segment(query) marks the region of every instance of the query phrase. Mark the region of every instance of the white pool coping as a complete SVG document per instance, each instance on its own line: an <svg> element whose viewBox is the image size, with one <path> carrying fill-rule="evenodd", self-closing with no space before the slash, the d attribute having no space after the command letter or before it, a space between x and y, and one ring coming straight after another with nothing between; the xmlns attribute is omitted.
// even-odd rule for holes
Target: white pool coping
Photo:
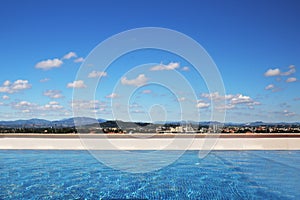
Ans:
<svg viewBox="0 0 300 200"><path fill-rule="evenodd" d="M0 138L0 149L25 149L48 150L300 150L300 133L299 136L291 135L294 137L280 135L271 137L267 135L265 137L260 135L254 136L237 135L221 137L215 137L210 135L209 138L203 135L195 137L191 137L191 135L183 136L182 135L177 137L173 135L169 136L139 137L136 136L132 137L127 136L124 138L121 136L111 136L107 137L103 136L99 137L83 136L82 137L66 135L55 136L51 135L28 135L30 136L22 135L8 136L2 134Z"/></svg>

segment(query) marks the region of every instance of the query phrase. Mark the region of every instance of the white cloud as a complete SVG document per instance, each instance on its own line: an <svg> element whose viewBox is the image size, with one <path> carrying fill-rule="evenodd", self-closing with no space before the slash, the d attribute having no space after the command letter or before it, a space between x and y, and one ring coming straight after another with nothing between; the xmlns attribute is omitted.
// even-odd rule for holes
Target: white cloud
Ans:
<svg viewBox="0 0 300 200"><path fill-rule="evenodd" d="M274 89L275 85L273 84L269 84L269 85L265 87L265 90L269 90Z"/></svg>
<svg viewBox="0 0 300 200"><path fill-rule="evenodd" d="M14 108L19 109L28 108L33 106L35 105L30 102L26 101L19 101L21 102L13 103L12 105Z"/></svg>
<svg viewBox="0 0 300 200"><path fill-rule="evenodd" d="M59 110L63 108L63 106L59 104L59 103L55 101L53 101L49 102L49 103L42 106L38 107L39 110L50 111L54 111Z"/></svg>
<svg viewBox="0 0 300 200"><path fill-rule="evenodd" d="M47 82L51 80L48 78L43 78L45 79L40 79L42 80L38 81L42 83Z"/></svg>
<svg viewBox="0 0 300 200"><path fill-rule="evenodd" d="M239 94L237 95L230 100L231 104L242 104L247 103L251 103L254 101L248 96L244 96L241 94Z"/></svg>
<svg viewBox="0 0 300 200"><path fill-rule="evenodd" d="M71 52L67 53L67 54L63 56L63 59L69 59L77 57L77 56L75 52Z"/></svg>
<svg viewBox="0 0 300 200"><path fill-rule="evenodd" d="M74 60L75 63L79 63L84 61L84 58L82 57L80 57Z"/></svg>
<svg viewBox="0 0 300 200"><path fill-rule="evenodd" d="M217 105L216 108L218 110L230 110L235 108L235 105L231 104L226 104L222 105Z"/></svg>
<svg viewBox="0 0 300 200"><path fill-rule="evenodd" d="M3 95L2 98L3 100L7 100L11 98L10 97L6 95Z"/></svg>
<svg viewBox="0 0 300 200"><path fill-rule="evenodd" d="M275 69L268 69L265 73L264 75L267 77L273 76L277 76L281 74L280 70L277 68Z"/></svg>
<svg viewBox="0 0 300 200"><path fill-rule="evenodd" d="M287 79L286 82L288 83L292 82L296 82L297 80L297 78L293 77L291 77Z"/></svg>
<svg viewBox="0 0 300 200"><path fill-rule="evenodd" d="M89 100L91 101L85 100L76 100L71 103L71 107L74 109L81 111L88 111L88 112L96 110L103 111L105 111L108 106L107 105L105 102L101 102L97 100Z"/></svg>
<svg viewBox="0 0 300 200"><path fill-rule="evenodd" d="M296 67L294 65L290 65L289 68L289 70L285 72L281 72L280 69L276 68L277 69L268 69L265 73L264 75L267 77L274 76L288 76L295 73L296 71Z"/></svg>
<svg viewBox="0 0 300 200"><path fill-rule="evenodd" d="M212 100L217 101L231 99L235 96L230 94L228 95L224 95L226 96L221 95L217 92L213 92L215 93L202 93L201 96L202 97Z"/></svg>
<svg viewBox="0 0 300 200"><path fill-rule="evenodd" d="M261 105L261 103L253 100L251 97L242 95L243 94L237 94L236 96L235 94L233 98L229 100L229 105L245 105L252 109L257 105Z"/></svg>
<svg viewBox="0 0 300 200"><path fill-rule="evenodd" d="M84 83L84 81L80 80L76 80L78 81L74 81L72 82L67 84L67 88L86 88L87 87Z"/></svg>
<svg viewBox="0 0 300 200"><path fill-rule="evenodd" d="M210 104L200 100L200 101L197 102L196 107L202 109L203 108L207 108L211 105Z"/></svg>
<svg viewBox="0 0 300 200"><path fill-rule="evenodd" d="M256 101L252 101L246 104L249 106L260 105L261 105L261 103Z"/></svg>
<svg viewBox="0 0 300 200"><path fill-rule="evenodd" d="M12 108L18 110L19 110L23 113L34 113L36 117L37 115L41 116L47 114L49 114L49 112L56 112L63 109L63 106L59 104L59 102L54 101L50 101L50 102L44 105L40 105L26 101L22 101L18 102L15 102L11 104Z"/></svg>
<svg viewBox="0 0 300 200"><path fill-rule="evenodd" d="M64 97L61 92L60 90L46 90L43 94L43 95L53 99L63 98Z"/></svg>
<svg viewBox="0 0 300 200"><path fill-rule="evenodd" d="M151 69L150 67L150 71L156 71L171 70L176 70L174 69L179 68L179 63L173 62L172 62L167 65L160 64L152 67Z"/></svg>
<svg viewBox="0 0 300 200"><path fill-rule="evenodd" d="M95 71L95 70L91 72L88 74L89 79L90 78L96 78L103 77L107 76L107 73L105 72L99 71Z"/></svg>
<svg viewBox="0 0 300 200"><path fill-rule="evenodd" d="M202 92L201 97L206 98L210 100L214 101L215 105L216 108L222 110L227 109L231 109L236 108L237 105L244 105L249 107L247 108L253 108L253 106L260 105L260 102L254 101L251 97L242 95L243 94L235 94L219 95L218 91L213 93L203 93ZM224 102L224 103L221 102L225 101Z"/></svg>
<svg viewBox="0 0 300 200"><path fill-rule="evenodd" d="M288 76L296 72L296 69L294 65L290 65L292 66L289 66L289 70L286 72L282 72L281 75L284 76Z"/></svg>
<svg viewBox="0 0 300 200"><path fill-rule="evenodd" d="M106 98L111 98L111 99L119 97L119 95L115 93L114 93L107 95Z"/></svg>
<svg viewBox="0 0 300 200"><path fill-rule="evenodd" d="M285 116L288 117L294 116L297 114L295 112L291 112L287 110L285 110L281 113Z"/></svg>
<svg viewBox="0 0 300 200"><path fill-rule="evenodd" d="M0 92L3 93L13 93L10 89L10 87L6 86L2 85L4 86L0 86Z"/></svg>
<svg viewBox="0 0 300 200"><path fill-rule="evenodd" d="M16 110L12 113L16 113L20 115L20 117L25 117L23 116L30 117L38 118L40 117L44 118L45 117L55 116L56 118L59 116L65 116L65 114L63 114L68 112L60 103L55 101L51 101L45 104L39 104L31 102L24 100L16 102L14 102L10 103L11 109Z"/></svg>
<svg viewBox="0 0 300 200"><path fill-rule="evenodd" d="M21 90L27 89L31 88L31 86L28 82L28 80L17 80L12 84L11 89L16 91Z"/></svg>
<svg viewBox="0 0 300 200"><path fill-rule="evenodd" d="M23 90L30 89L32 85L30 84L29 84L28 80L21 80L19 79L12 83L8 80L4 82L2 86L0 86L0 92L5 93L15 93Z"/></svg>
<svg viewBox="0 0 300 200"><path fill-rule="evenodd" d="M35 65L35 68L39 69L48 70L54 68L58 68L63 64L62 60L61 60L57 58L53 58L55 59L50 60L52 59L45 60L40 62Z"/></svg>
<svg viewBox="0 0 300 200"><path fill-rule="evenodd" d="M52 105L59 105L59 102L53 101L51 101L47 104Z"/></svg>
<svg viewBox="0 0 300 200"><path fill-rule="evenodd" d="M125 77L124 76L121 80L121 83L124 85L142 86L143 85L147 82L148 78L143 74L139 74L137 78L129 80Z"/></svg>
<svg viewBox="0 0 300 200"><path fill-rule="evenodd" d="M189 67L186 66L181 69L183 71L189 71Z"/></svg>
<svg viewBox="0 0 300 200"><path fill-rule="evenodd" d="M3 84L3 86L10 86L11 82L8 80L6 80Z"/></svg>

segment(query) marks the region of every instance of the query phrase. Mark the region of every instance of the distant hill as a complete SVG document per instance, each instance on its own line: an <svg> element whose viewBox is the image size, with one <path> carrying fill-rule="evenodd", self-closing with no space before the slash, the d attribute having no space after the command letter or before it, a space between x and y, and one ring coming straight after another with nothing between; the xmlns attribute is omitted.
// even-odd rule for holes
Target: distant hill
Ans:
<svg viewBox="0 0 300 200"><path fill-rule="evenodd" d="M65 127L82 126L92 124L105 122L107 120L102 119L98 119L86 117L77 117L73 118L69 118L56 121L52 121L53 125L54 126Z"/></svg>
<svg viewBox="0 0 300 200"><path fill-rule="evenodd" d="M35 119L37 118L25 120L4 121L0 121L0 126L10 128L19 128L34 127L38 128L49 127L68 127L81 126L96 123L101 123L107 121L103 119L97 119L86 117L74 117L76 118L71 118L53 121L46 120L42 119Z"/></svg>
<svg viewBox="0 0 300 200"><path fill-rule="evenodd" d="M47 127L51 126L51 121L46 120L42 119L30 119L28 120L24 120L6 121L0 121L0 126L2 126L12 128L32 127Z"/></svg>
<svg viewBox="0 0 300 200"><path fill-rule="evenodd" d="M68 127L81 126L90 125L98 123L101 123L101 126L106 127L113 127L117 124L122 127L131 128L136 128L146 126L148 127L152 125L151 123L137 122L110 121L103 119L98 119L87 117L75 117L59 120L55 120L53 121L35 118L26 120L2 121L0 121L0 127L11 128L24 128L33 127L37 128L52 127ZM246 123L238 123L228 122L223 125L226 126L248 126L252 127L263 126L281 126L300 125L300 122L289 123L285 122L273 123L258 121L254 122ZM204 121L200 122L190 121L168 121L166 122L154 122L153 125L172 125L176 126L179 125L191 125L196 126L194 125L204 126L217 125L221 125L222 123L214 121Z"/></svg>

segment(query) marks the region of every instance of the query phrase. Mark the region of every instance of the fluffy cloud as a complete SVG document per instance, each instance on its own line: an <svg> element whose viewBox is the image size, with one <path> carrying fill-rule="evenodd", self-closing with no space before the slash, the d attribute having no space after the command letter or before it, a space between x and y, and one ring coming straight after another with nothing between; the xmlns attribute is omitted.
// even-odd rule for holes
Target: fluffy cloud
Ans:
<svg viewBox="0 0 300 200"><path fill-rule="evenodd" d="M196 107L201 109L203 108L207 108L211 105L210 104L205 102L201 100L199 100L196 105Z"/></svg>
<svg viewBox="0 0 300 200"><path fill-rule="evenodd" d="M282 72L281 75L284 76L288 76L295 73L296 71L296 69L294 65L290 65L292 66L289 66L289 70L286 72Z"/></svg>
<svg viewBox="0 0 300 200"><path fill-rule="evenodd" d="M290 112L285 110L284 113L284 115L288 117L292 116L296 116L296 113L294 112Z"/></svg>
<svg viewBox="0 0 300 200"><path fill-rule="evenodd" d="M189 71L189 67L186 66L181 69L183 71Z"/></svg>
<svg viewBox="0 0 300 200"><path fill-rule="evenodd" d="M230 94L228 95L224 95L224 96L219 94L218 92L213 92L215 93L203 93L202 92L201 97L216 101L227 100L227 99L231 99L235 96Z"/></svg>
<svg viewBox="0 0 300 200"><path fill-rule="evenodd" d="M30 110L34 107L36 106L36 105L30 102L26 101L21 101L19 102L15 102L11 104L12 108L19 110L25 110L29 111Z"/></svg>
<svg viewBox="0 0 300 200"><path fill-rule="evenodd" d="M289 70L285 72L281 72L280 69L276 68L277 69L269 69L266 71L264 75L267 77L274 76L288 76L295 73L296 71L296 67L294 65L290 65L292 66L289 66Z"/></svg>
<svg viewBox="0 0 300 200"><path fill-rule="evenodd" d="M291 77L287 79L286 82L288 83L292 82L296 82L297 80L297 78L293 77Z"/></svg>
<svg viewBox="0 0 300 200"><path fill-rule="evenodd" d="M76 80L78 81L74 81L72 82L67 84L67 88L86 88L87 87L84 83L84 81L80 80Z"/></svg>
<svg viewBox="0 0 300 200"><path fill-rule="evenodd" d="M213 93L205 93L201 94L201 97L206 98L212 101L216 104L215 106L216 108L221 110L226 109L232 109L239 105L244 105L249 107L247 108L253 108L253 106L260 105L260 102L254 101L251 97L240 94L235 94L221 95L217 92ZM225 101L223 106L222 101Z"/></svg>
<svg viewBox="0 0 300 200"><path fill-rule="evenodd" d="M54 111L59 110L63 108L63 106L61 106L58 102L54 101L53 101L49 102L50 103L44 105L38 108L41 110L50 111L48 110Z"/></svg>
<svg viewBox="0 0 300 200"><path fill-rule="evenodd" d="M27 101L20 101L22 102L18 102L16 105L16 107L27 107L32 105L33 104Z"/></svg>
<svg viewBox="0 0 300 200"><path fill-rule="evenodd" d="M232 104L225 104L223 105L217 105L216 108L217 110L221 110L221 111L234 109L236 106Z"/></svg>
<svg viewBox="0 0 300 200"><path fill-rule="evenodd" d="M95 70L91 72L88 74L89 79L90 78L96 78L103 77L107 76L107 73L105 72L99 71L95 71Z"/></svg>
<svg viewBox="0 0 300 200"><path fill-rule="evenodd" d="M82 57L80 57L74 60L75 63L79 63L84 61L84 58Z"/></svg>
<svg viewBox="0 0 300 200"><path fill-rule="evenodd" d="M0 86L0 92L5 93L15 93L23 90L30 89L32 85L31 84L30 85L28 80L16 80L16 81L12 83L8 80L4 82L2 86Z"/></svg>
<svg viewBox="0 0 300 200"><path fill-rule="evenodd" d="M179 63L173 62L172 62L167 65L160 64L152 67L151 69L150 67L150 71L158 71L169 70L173 70L177 68L179 68Z"/></svg>
<svg viewBox="0 0 300 200"><path fill-rule="evenodd" d="M61 60L57 58L53 58L55 59L51 59L45 60L40 62L35 65L35 68L39 69L48 70L54 68L58 68L63 64L62 60Z"/></svg>
<svg viewBox="0 0 300 200"><path fill-rule="evenodd" d="M280 70L277 68L275 69L268 69L265 73L264 75L267 77L273 76L277 76L281 74Z"/></svg>
<svg viewBox="0 0 300 200"><path fill-rule="evenodd" d="M125 85L141 86L145 84L148 80L148 78L143 74L139 74L137 78L129 80L125 77L122 78L121 81L122 84Z"/></svg>
<svg viewBox="0 0 300 200"><path fill-rule="evenodd" d="M10 86L11 84L12 83L8 80L6 80L3 84L3 86Z"/></svg>
<svg viewBox="0 0 300 200"><path fill-rule="evenodd" d="M279 111L273 112L276 114L282 116L290 117L298 115L294 112L293 112L286 110L282 110L284 111Z"/></svg>
<svg viewBox="0 0 300 200"><path fill-rule="evenodd" d="M67 54L63 56L63 59L69 59L77 57L77 56L75 52L71 52L67 53Z"/></svg>
<svg viewBox="0 0 300 200"><path fill-rule="evenodd" d="M114 93L107 95L106 98L111 98L111 99L119 97L119 95L115 93Z"/></svg>
<svg viewBox="0 0 300 200"><path fill-rule="evenodd" d="M71 103L71 107L74 109L81 110L79 111L85 110L89 111L96 110L104 111L108 107L106 103L105 102L101 102L97 100L93 100L87 101L89 100L76 100Z"/></svg>
<svg viewBox="0 0 300 200"><path fill-rule="evenodd" d="M43 95L53 99L63 98L64 97L61 92L60 90L46 90L43 94Z"/></svg>
<svg viewBox="0 0 300 200"><path fill-rule="evenodd" d="M265 87L265 90L269 90L274 89L275 85L273 84L269 84L269 85Z"/></svg>
<svg viewBox="0 0 300 200"><path fill-rule="evenodd" d="M63 109L63 106L59 104L59 102L54 101L50 101L50 102L44 105L39 105L31 102L25 101L22 101L18 102L13 102L11 105L12 108L20 111L23 113L33 113L36 115L41 115L39 116L46 114L45 112L47 112L48 115L49 113L50 112L56 112Z"/></svg>
<svg viewBox="0 0 300 200"><path fill-rule="evenodd" d="M78 58L77 57L77 55L76 53L71 51L71 52L68 53L64 55L61 59L57 58L44 60L39 62L34 67L38 69L49 70L53 68L60 68L63 63L62 59L63 60L68 60L72 58L77 58L77 59L74 60L75 63L79 62L83 62L84 59L81 57Z"/></svg>
<svg viewBox="0 0 300 200"><path fill-rule="evenodd" d="M28 80L17 80L11 85L11 89L15 91L23 90L31 88L31 86L28 82Z"/></svg>
<svg viewBox="0 0 300 200"><path fill-rule="evenodd" d="M11 98L10 97L6 95L3 95L2 98L3 100L7 100Z"/></svg>
<svg viewBox="0 0 300 200"><path fill-rule="evenodd" d="M244 96L241 94L237 94L239 95L235 95L230 101L230 103L234 105L237 104L253 103L253 100L248 96Z"/></svg>

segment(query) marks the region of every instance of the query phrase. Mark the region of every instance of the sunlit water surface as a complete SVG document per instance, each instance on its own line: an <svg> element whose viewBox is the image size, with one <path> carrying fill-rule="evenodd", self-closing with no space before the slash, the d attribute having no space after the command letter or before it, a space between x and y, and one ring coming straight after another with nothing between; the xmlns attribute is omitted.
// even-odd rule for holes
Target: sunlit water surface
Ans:
<svg viewBox="0 0 300 200"><path fill-rule="evenodd" d="M175 162L161 169L147 173L130 173L110 168L98 161L87 151L27 150L0 150L0 199L273 199L300 199L300 151L213 151L201 160L198 156L199 151L187 151ZM98 153L111 154L115 164L118 162L118 154L107 151L99 151ZM166 151L161 153L169 154L177 153L173 151ZM138 151L143 154L148 151Z"/></svg>

